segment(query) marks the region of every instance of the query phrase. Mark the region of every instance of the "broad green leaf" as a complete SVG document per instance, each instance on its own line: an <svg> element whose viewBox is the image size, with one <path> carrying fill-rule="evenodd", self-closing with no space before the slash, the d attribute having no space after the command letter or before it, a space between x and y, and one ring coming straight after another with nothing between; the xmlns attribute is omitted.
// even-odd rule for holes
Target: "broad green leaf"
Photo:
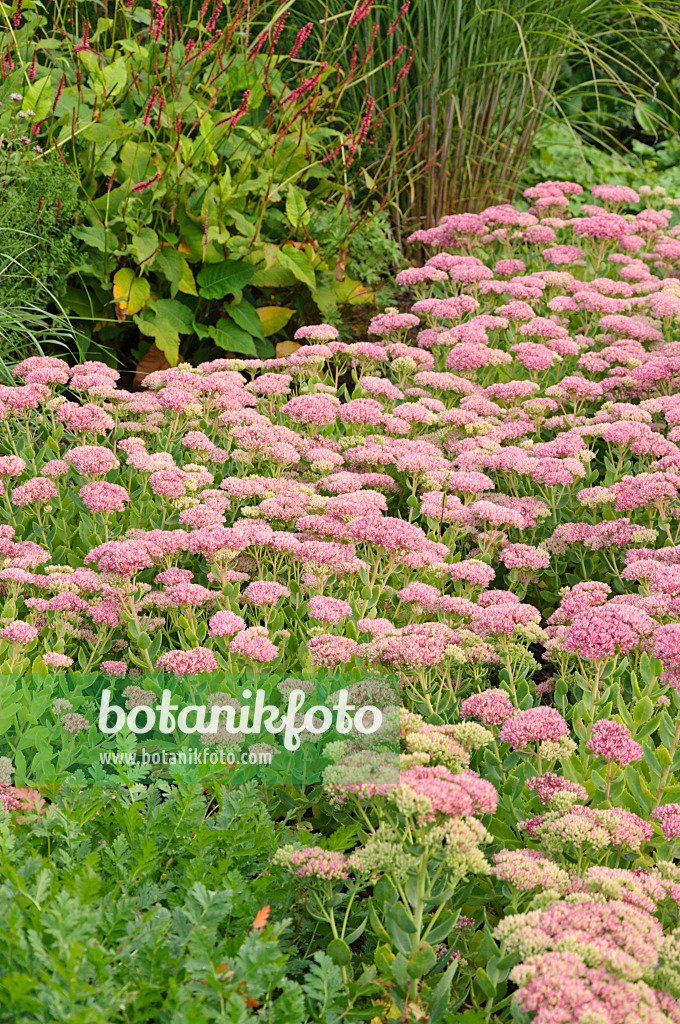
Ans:
<svg viewBox="0 0 680 1024"><path fill-rule="evenodd" d="M340 304L348 303L352 305L357 305L373 301L375 295L363 286L360 282L352 279L346 276L343 281L338 281L333 278L332 288L337 302Z"/></svg>
<svg viewBox="0 0 680 1024"><path fill-rule="evenodd" d="M244 300L239 303L230 305L226 310L228 314L240 328L246 331L254 337L264 340L264 334L261 320L252 304Z"/></svg>
<svg viewBox="0 0 680 1024"><path fill-rule="evenodd" d="M337 315L338 311L338 307L336 297L333 289L330 285L325 284L316 286L312 291L312 296L314 301L323 315L326 316Z"/></svg>
<svg viewBox="0 0 680 1024"><path fill-rule="evenodd" d="M286 216L293 228L297 228L302 224L307 224L311 216L307 208L306 202L301 190L294 185L290 185L288 191L285 208L286 212Z"/></svg>
<svg viewBox="0 0 680 1024"><path fill-rule="evenodd" d="M132 185L136 184L151 177L153 173L151 147L145 143L129 141L122 146L119 157L122 174L118 179L123 181L123 176Z"/></svg>
<svg viewBox="0 0 680 1024"><path fill-rule="evenodd" d="M49 76L35 80L29 87L23 97L22 108L24 112L31 110L35 112L35 119L39 120L47 116L51 108L52 102L52 90Z"/></svg>
<svg viewBox="0 0 680 1024"><path fill-rule="evenodd" d="M283 268L288 269L292 272L296 279L307 285L312 289L316 287L316 282L314 270L311 262L307 256L300 250L291 245L286 245L281 250L279 257L280 264Z"/></svg>
<svg viewBox="0 0 680 1024"><path fill-rule="evenodd" d="M103 32L108 31L113 25L113 21L111 18L99 17L97 21L97 26L95 32L90 37L90 41L92 42L96 41Z"/></svg>
<svg viewBox="0 0 680 1024"><path fill-rule="evenodd" d="M215 326L210 328L210 333L218 346L226 350L251 357L257 357L257 351L252 336L239 328L230 320L222 317Z"/></svg>
<svg viewBox="0 0 680 1024"><path fill-rule="evenodd" d="M264 339L264 340L255 338L255 345L258 359L268 359L276 357L276 347L268 340Z"/></svg>
<svg viewBox="0 0 680 1024"><path fill-rule="evenodd" d="M114 277L113 288L114 299L118 305L124 307L125 312L132 315L139 312L147 303L150 296L150 286L147 280L137 277L131 268L120 268Z"/></svg>
<svg viewBox="0 0 680 1024"><path fill-rule="evenodd" d="M127 63L125 57L119 57L102 69L105 92L108 98L112 98L120 93L126 84L127 80Z"/></svg>
<svg viewBox="0 0 680 1024"><path fill-rule="evenodd" d="M91 50L82 50L78 52L78 61L87 69L90 74L97 75L100 67L98 54Z"/></svg>
<svg viewBox="0 0 680 1024"><path fill-rule="evenodd" d="M201 296L210 299L220 299L239 290L249 283L255 272L254 265L241 261L225 260L218 263L206 264L199 273L197 279Z"/></svg>
<svg viewBox="0 0 680 1024"><path fill-rule="evenodd" d="M634 115L636 120L645 133L649 135L655 135L658 120L655 116L653 108L647 103L640 101L634 106Z"/></svg>
<svg viewBox="0 0 680 1024"><path fill-rule="evenodd" d="M174 329L180 333L193 333L193 311L181 301L174 299L162 299L155 301L152 305L155 310L158 317L171 323Z"/></svg>
<svg viewBox="0 0 680 1024"><path fill-rule="evenodd" d="M114 233L100 225L77 225L70 230L75 237L80 239L93 248L97 249L98 251L111 253L117 249L118 241Z"/></svg>
<svg viewBox="0 0 680 1024"><path fill-rule="evenodd" d="M351 962L352 954L346 942L339 938L331 940L327 948L327 953L333 962L339 966L348 966Z"/></svg>
<svg viewBox="0 0 680 1024"><path fill-rule="evenodd" d="M156 233L151 227L145 227L137 234L133 234L130 248L136 256L139 263L145 263L159 249L159 241Z"/></svg>
<svg viewBox="0 0 680 1024"><path fill-rule="evenodd" d="M125 126L106 122L102 118L102 122L93 122L81 133L81 137L86 140L101 144L116 140L124 137L130 132ZM111 193L105 193L99 198L100 202L98 208L105 209L107 199L109 199L109 211L111 211L111 206L110 199Z"/></svg>
<svg viewBox="0 0 680 1024"><path fill-rule="evenodd" d="M157 316L152 321L135 316L134 319L141 333L154 339L156 345L165 355L171 365L175 366L178 360L179 352L179 334L169 321Z"/></svg>
<svg viewBox="0 0 680 1024"><path fill-rule="evenodd" d="M264 336L267 337L284 328L291 317L296 312L292 308L277 306L264 306L256 308L256 312L261 322Z"/></svg>
<svg viewBox="0 0 680 1024"><path fill-rule="evenodd" d="M290 269L285 268L281 265L273 265L272 267L257 269L251 281L252 285L258 287L266 287L270 288L289 287L296 284L296 277Z"/></svg>
<svg viewBox="0 0 680 1024"><path fill-rule="evenodd" d="M170 284L173 294L180 288L184 267L184 262L182 256L175 250L168 246L163 246L156 254L153 260L150 264L156 272L160 273Z"/></svg>

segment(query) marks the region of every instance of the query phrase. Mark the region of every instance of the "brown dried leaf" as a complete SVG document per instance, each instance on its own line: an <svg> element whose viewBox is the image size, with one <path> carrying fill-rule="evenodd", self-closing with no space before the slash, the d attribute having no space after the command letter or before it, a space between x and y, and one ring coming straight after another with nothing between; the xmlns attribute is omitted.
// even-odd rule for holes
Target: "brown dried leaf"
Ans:
<svg viewBox="0 0 680 1024"><path fill-rule="evenodd" d="M294 352L301 347L298 343L291 341L284 341L276 344L275 348L276 354L276 358L282 358L292 354Z"/></svg>
<svg viewBox="0 0 680 1024"><path fill-rule="evenodd" d="M144 379L148 374L156 371L168 369L171 365L162 351L153 343L149 350L137 365L133 383L133 387L137 388L141 387ZM180 354L178 358L178 363L183 363L187 361Z"/></svg>

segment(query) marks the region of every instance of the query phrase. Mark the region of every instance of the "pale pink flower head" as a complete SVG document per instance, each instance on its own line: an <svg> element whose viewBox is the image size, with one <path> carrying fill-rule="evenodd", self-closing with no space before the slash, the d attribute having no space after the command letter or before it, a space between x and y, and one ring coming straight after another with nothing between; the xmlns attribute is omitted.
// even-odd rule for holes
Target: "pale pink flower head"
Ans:
<svg viewBox="0 0 680 1024"><path fill-rule="evenodd" d="M37 638L39 634L39 630L34 626L21 620L15 620L0 630L0 639L6 640L11 643L21 645L27 645Z"/></svg>
<svg viewBox="0 0 680 1024"><path fill-rule="evenodd" d="M226 610L222 610L214 614L209 620L209 637L231 636L247 627L245 620L236 614Z"/></svg>
<svg viewBox="0 0 680 1024"><path fill-rule="evenodd" d="M514 749L524 749L531 743L546 740L558 740L563 737L569 737L569 728L567 722L556 708L545 706L541 706L517 712L504 722L498 738L503 742L509 742Z"/></svg>
<svg viewBox="0 0 680 1024"><path fill-rule="evenodd" d="M218 670L218 664L212 650L198 646L190 650L171 650L161 655L156 661L156 667L172 672L176 675L191 675L206 672L212 672Z"/></svg>
<svg viewBox="0 0 680 1024"><path fill-rule="evenodd" d="M52 668L67 668L73 665L74 659L60 652L48 652L42 655L42 659L45 665Z"/></svg>
<svg viewBox="0 0 680 1024"><path fill-rule="evenodd" d="M676 803L669 803L658 807L651 813L651 817L658 821L664 836L668 840L680 838L680 804Z"/></svg>
<svg viewBox="0 0 680 1024"><path fill-rule="evenodd" d="M368 333L382 336L386 336L399 331L407 330L418 325L420 321L418 317L409 313L390 312L376 315L372 318L368 327Z"/></svg>
<svg viewBox="0 0 680 1024"><path fill-rule="evenodd" d="M269 638L266 628L261 626L246 628L239 631L231 642L229 647L230 653L239 655L252 661L267 663L276 659L279 653L279 649Z"/></svg>
<svg viewBox="0 0 680 1024"><path fill-rule="evenodd" d="M620 765L624 766L632 762L641 760L643 755L642 746L633 739L627 727L621 723L607 719L600 719L593 724L591 736L586 745L594 753L608 761L614 761Z"/></svg>
<svg viewBox="0 0 680 1024"><path fill-rule="evenodd" d="M535 571L548 567L550 563L550 556L542 549L525 544L516 543L506 545L499 554L499 558L508 569L515 569Z"/></svg>
<svg viewBox="0 0 680 1024"><path fill-rule="evenodd" d="M21 457L11 455L9 456L0 456L0 476L17 476L22 474L26 469L25 462Z"/></svg>
<svg viewBox="0 0 680 1024"><path fill-rule="evenodd" d="M553 772L547 772L541 775L528 779L526 783L527 787L535 792L543 805L549 804L558 793L567 792L573 794L574 799L585 802L588 798L587 791L584 786L573 782Z"/></svg>
<svg viewBox="0 0 680 1024"><path fill-rule="evenodd" d="M316 846L295 850L290 850L282 846L277 853L278 862L287 864L296 876L300 878L343 879L348 877L348 858L340 852L328 851Z"/></svg>
<svg viewBox="0 0 680 1024"><path fill-rule="evenodd" d="M599 198L606 202L617 203L640 203L640 196L633 188L622 185L598 184L591 188L592 195L596 198Z"/></svg>
<svg viewBox="0 0 680 1024"><path fill-rule="evenodd" d="M631 605L610 602L605 605L586 609L573 615L572 622L567 628L562 642L565 649L577 653L584 659L595 660L614 656L617 652L626 653L639 645L645 637L653 634L659 625L642 609Z"/></svg>
<svg viewBox="0 0 680 1024"><path fill-rule="evenodd" d="M675 690L680 690L680 622L658 625L653 634L653 654L662 661L664 668L661 679Z"/></svg>
<svg viewBox="0 0 680 1024"><path fill-rule="evenodd" d="M472 771L455 774L443 766L428 766L416 765L401 773L399 790L428 801L431 809L421 816L426 820L432 820L438 813L447 817L468 817L478 814L492 813L496 808L499 796L493 785Z"/></svg>
<svg viewBox="0 0 680 1024"><path fill-rule="evenodd" d="M124 511L127 504L130 500L130 496L124 487L104 481L94 481L83 486L79 491L79 495L86 506L92 511L107 515L115 511Z"/></svg>
<svg viewBox="0 0 680 1024"><path fill-rule="evenodd" d="M127 673L128 667L126 663L122 661L110 660L106 660L101 663L100 670L108 675L124 677Z"/></svg>
<svg viewBox="0 0 680 1024"><path fill-rule="evenodd" d="M307 649L312 663L331 669L342 663L349 662L355 654L358 644L352 638L330 634L321 634L310 638L307 642Z"/></svg>
<svg viewBox="0 0 680 1024"><path fill-rule="evenodd" d="M43 464L41 471L41 475L51 478L57 478L69 472L70 467L68 463L62 459L52 459Z"/></svg>
<svg viewBox="0 0 680 1024"><path fill-rule="evenodd" d="M479 693L472 695L464 700L461 705L461 714L465 717L476 717L485 727L502 724L517 713L517 709L506 692L497 688L489 688Z"/></svg>
<svg viewBox="0 0 680 1024"><path fill-rule="evenodd" d="M290 596L290 591L287 586L271 581L258 580L251 583L247 586L244 592L244 597L247 602L257 606L275 605L281 598Z"/></svg>
<svg viewBox="0 0 680 1024"><path fill-rule="evenodd" d="M90 445L84 445L72 448L64 454L63 460L71 464L80 474L92 476L101 476L119 466L119 461L109 448Z"/></svg>
<svg viewBox="0 0 680 1024"><path fill-rule="evenodd" d="M12 492L12 503L23 507L33 503L44 504L48 503L54 498L58 496L58 491L54 484L50 479L38 476L34 477L15 488Z"/></svg>
<svg viewBox="0 0 680 1024"><path fill-rule="evenodd" d="M314 619L332 624L336 624L348 616L352 614L352 607L348 602L343 600L325 596L314 596L307 603L310 614Z"/></svg>
<svg viewBox="0 0 680 1024"><path fill-rule="evenodd" d="M294 335L295 341L305 340L324 343L334 341L340 337L337 329L331 325L323 323L318 325L314 325L304 326L297 329Z"/></svg>

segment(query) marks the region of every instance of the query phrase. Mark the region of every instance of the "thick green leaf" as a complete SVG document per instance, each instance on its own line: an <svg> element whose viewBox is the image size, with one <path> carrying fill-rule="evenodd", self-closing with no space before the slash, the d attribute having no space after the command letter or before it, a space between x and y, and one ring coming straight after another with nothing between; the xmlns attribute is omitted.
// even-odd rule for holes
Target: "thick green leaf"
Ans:
<svg viewBox="0 0 680 1024"><path fill-rule="evenodd" d="M155 301L151 306L156 310L158 317L168 321L178 333L193 333L193 322L194 316L193 312L187 305L176 299L161 299Z"/></svg>
<svg viewBox="0 0 680 1024"><path fill-rule="evenodd" d="M28 88L23 97L22 108L24 112L30 110L34 111L36 120L42 119L49 113L52 103L52 91L50 77L48 76L35 80Z"/></svg>
<svg viewBox="0 0 680 1024"><path fill-rule="evenodd" d="M258 315L254 305L244 300L237 305L231 304L226 311L236 324L240 328L255 337L264 340L264 334L262 322Z"/></svg>
<svg viewBox="0 0 680 1024"><path fill-rule="evenodd" d="M251 264L241 261L225 260L218 263L206 264L197 276L200 296L210 299L220 299L239 290L249 283L255 272L255 267Z"/></svg>
<svg viewBox="0 0 680 1024"><path fill-rule="evenodd" d="M179 352L179 333L168 320L158 316L151 320L143 319L139 317L134 318L140 332L153 338L157 347L164 353L172 366L177 364Z"/></svg>
<svg viewBox="0 0 680 1024"><path fill-rule="evenodd" d="M279 262L282 267L291 271L295 278L303 283L308 285L310 289L314 289L316 285L316 280L314 270L312 264L307 256L300 250L291 245L286 245L281 250L279 254Z"/></svg>
<svg viewBox="0 0 680 1024"><path fill-rule="evenodd" d="M156 272L160 273L170 283L173 294L177 291L182 280L183 270L183 262L180 253L168 246L163 246L156 254L153 260L150 264Z"/></svg>
<svg viewBox="0 0 680 1024"><path fill-rule="evenodd" d="M286 216L293 228L297 228L302 224L308 223L310 216L305 199L300 189L294 185L290 185L288 190L288 194L286 200Z"/></svg>
<svg viewBox="0 0 680 1024"><path fill-rule="evenodd" d="M133 234L130 248L137 258L139 263L145 263L159 249L159 241L156 233L151 227L145 227L137 234Z"/></svg>
<svg viewBox="0 0 680 1024"><path fill-rule="evenodd" d="M111 253L117 249L118 241L116 236L112 231L105 229L103 225L77 225L71 228L71 232L75 237L80 239L93 248L97 249L98 251Z"/></svg>
<svg viewBox="0 0 680 1024"><path fill-rule="evenodd" d="M239 328L230 320L226 318L221 318L214 327L209 328L210 334L214 339L217 345L225 350L255 358L258 356L252 336Z"/></svg>

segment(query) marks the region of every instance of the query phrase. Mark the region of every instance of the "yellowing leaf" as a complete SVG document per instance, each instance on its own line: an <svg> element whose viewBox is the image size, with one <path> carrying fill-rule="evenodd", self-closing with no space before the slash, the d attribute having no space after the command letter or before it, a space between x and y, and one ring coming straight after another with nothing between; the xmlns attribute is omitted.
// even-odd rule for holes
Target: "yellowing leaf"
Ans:
<svg viewBox="0 0 680 1024"><path fill-rule="evenodd" d="M291 354L301 347L300 344L293 341L286 341L278 343L275 347L276 358L283 358Z"/></svg>
<svg viewBox="0 0 680 1024"><path fill-rule="evenodd" d="M196 296L198 295L196 284L193 273L186 259L182 258L182 274L179 283L179 291L188 294ZM182 243L180 243L180 250L187 251L182 249Z"/></svg>
<svg viewBox="0 0 680 1024"><path fill-rule="evenodd" d="M135 276L134 271L130 268L120 268L113 279L113 296L116 303L116 310L119 320L122 313L133 315L144 308L150 296L150 286L147 280Z"/></svg>
<svg viewBox="0 0 680 1024"><path fill-rule="evenodd" d="M267 337L282 329L296 310L291 308L278 306L263 306L256 309L257 314L262 324L264 336Z"/></svg>

